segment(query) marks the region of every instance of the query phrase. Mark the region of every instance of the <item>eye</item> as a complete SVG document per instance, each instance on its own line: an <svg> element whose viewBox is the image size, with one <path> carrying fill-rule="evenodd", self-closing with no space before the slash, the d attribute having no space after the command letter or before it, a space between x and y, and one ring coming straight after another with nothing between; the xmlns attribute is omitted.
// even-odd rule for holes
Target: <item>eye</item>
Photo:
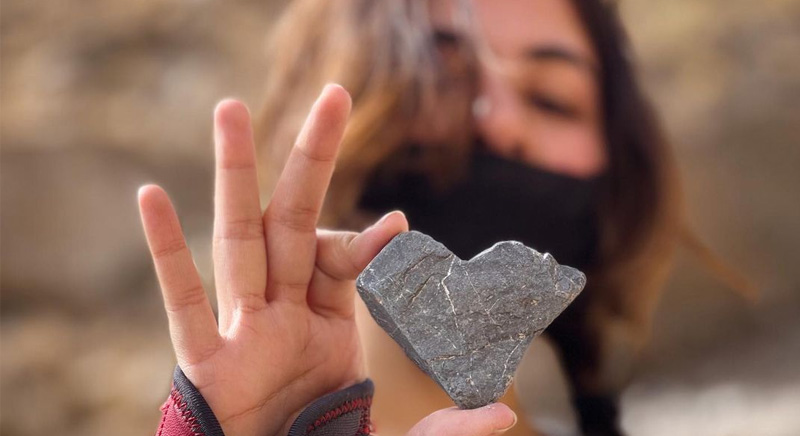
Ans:
<svg viewBox="0 0 800 436"><path fill-rule="evenodd" d="M535 108L560 117L571 119L575 119L579 116L577 109L571 105L545 95L540 93L536 93L526 95L525 98L529 105Z"/></svg>
<svg viewBox="0 0 800 436"><path fill-rule="evenodd" d="M459 35L452 31L439 29L435 29L433 33L433 39L436 45L443 49L446 48L456 49L460 47L462 41Z"/></svg>

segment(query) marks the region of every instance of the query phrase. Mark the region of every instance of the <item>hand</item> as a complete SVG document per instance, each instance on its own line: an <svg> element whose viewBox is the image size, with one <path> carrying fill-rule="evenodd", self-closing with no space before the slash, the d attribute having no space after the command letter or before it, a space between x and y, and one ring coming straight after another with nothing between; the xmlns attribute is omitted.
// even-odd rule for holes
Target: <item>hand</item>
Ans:
<svg viewBox="0 0 800 436"><path fill-rule="evenodd" d="M423 419L413 427L406 436L481 436L498 435L510 429L516 424L517 418L513 411L503 403L496 403L472 410L461 410L454 407L437 411Z"/></svg>
<svg viewBox="0 0 800 436"><path fill-rule="evenodd" d="M361 381L366 375L354 317L354 279L389 240L409 227L403 214L395 211L361 233L318 230L316 225L351 106L350 97L343 88L329 84L313 106L264 214L260 208L251 120L245 105L232 99L221 102L215 110L216 179L214 237L214 265L219 315L218 325L189 252L174 209L165 192L156 186L144 186L138 194L143 225L162 290L173 347L180 367L205 398L228 436L286 433L294 417L307 404L325 394Z"/></svg>

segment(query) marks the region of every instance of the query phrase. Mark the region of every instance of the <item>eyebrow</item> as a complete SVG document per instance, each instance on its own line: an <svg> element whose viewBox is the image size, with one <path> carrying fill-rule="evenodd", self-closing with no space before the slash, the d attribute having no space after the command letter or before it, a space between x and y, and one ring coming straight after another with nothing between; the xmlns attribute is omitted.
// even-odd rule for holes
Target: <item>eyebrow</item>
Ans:
<svg viewBox="0 0 800 436"><path fill-rule="evenodd" d="M545 61L562 61L593 73L597 73L597 66L587 58L576 53L568 49L554 45L543 46L531 48L524 52L525 58L530 60Z"/></svg>
<svg viewBox="0 0 800 436"><path fill-rule="evenodd" d="M571 50L558 45L542 45L544 46L533 47L524 51L524 57L529 60L542 61L562 61L573 65L593 74L597 74L599 70L598 66L592 61ZM463 37L455 31L450 29L435 28L433 32L433 38L436 43L451 46L457 46L463 42Z"/></svg>

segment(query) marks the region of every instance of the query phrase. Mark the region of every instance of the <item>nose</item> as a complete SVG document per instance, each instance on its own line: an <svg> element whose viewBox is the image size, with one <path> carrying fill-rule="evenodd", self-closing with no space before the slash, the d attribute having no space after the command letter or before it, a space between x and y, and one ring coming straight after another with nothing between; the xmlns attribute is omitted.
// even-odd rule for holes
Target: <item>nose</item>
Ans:
<svg viewBox="0 0 800 436"><path fill-rule="evenodd" d="M522 154L525 126L523 107L507 80L503 80L501 74L485 67L482 72L480 97L475 109L475 120L479 132L491 151L508 158L520 157Z"/></svg>

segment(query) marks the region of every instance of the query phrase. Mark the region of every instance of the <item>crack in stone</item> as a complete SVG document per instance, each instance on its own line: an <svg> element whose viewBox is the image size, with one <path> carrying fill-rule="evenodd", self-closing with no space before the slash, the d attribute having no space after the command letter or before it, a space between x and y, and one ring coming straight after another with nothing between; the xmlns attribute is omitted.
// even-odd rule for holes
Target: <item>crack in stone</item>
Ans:
<svg viewBox="0 0 800 436"><path fill-rule="evenodd" d="M433 277L434 276L430 276L420 285L417 288L412 294L407 306L410 307L425 288L428 283Z"/></svg>
<svg viewBox="0 0 800 436"><path fill-rule="evenodd" d="M474 354L473 352L470 356L469 363L470 371L468 375L467 379L469 383L473 388L477 396L480 397L481 393L476 386L472 378L472 374L474 367L474 360L473 358Z"/></svg>
<svg viewBox="0 0 800 436"><path fill-rule="evenodd" d="M502 300L499 298L500 297L496 298L494 302L490 308L488 310L489 312L494 309L494 307Z"/></svg>
<svg viewBox="0 0 800 436"><path fill-rule="evenodd" d="M450 354L446 355L441 355L430 359L430 361L435 362L447 360L452 360L459 357L463 357L463 354Z"/></svg>
<svg viewBox="0 0 800 436"><path fill-rule="evenodd" d="M423 262L428 259L432 257L436 257L442 259L446 259L454 255L453 254L442 256L434 252L431 252L426 254L419 259L411 265L405 270L404 276L406 276L419 266Z"/></svg>
<svg viewBox="0 0 800 436"><path fill-rule="evenodd" d="M446 275L442 279L440 282L440 286L444 289L446 297L450 305L453 315L453 319L457 330L461 330L458 324L458 316L456 312L454 303L451 296L450 291L446 284L444 283L446 279L450 276L452 272L453 266L456 260L455 254L451 254L451 262Z"/></svg>
<svg viewBox="0 0 800 436"><path fill-rule="evenodd" d="M469 355L471 356L482 351L493 344L487 343L479 347L474 348L466 352L451 354L442 354L438 356L431 359L432 361L439 360L450 360L459 357L463 357Z"/></svg>
<svg viewBox="0 0 800 436"><path fill-rule="evenodd" d="M441 332L437 332L437 336L438 336L444 339L445 339L456 351L458 348L455 343L451 340L445 335L442 335Z"/></svg>
<svg viewBox="0 0 800 436"><path fill-rule="evenodd" d="M519 341L516 346L512 349L505 361L503 371L498 381L498 389L502 383L504 383L505 376L507 372L508 368L508 364L515 351L519 348L523 341Z"/></svg>
<svg viewBox="0 0 800 436"><path fill-rule="evenodd" d="M471 278L467 269L462 264L461 267L465 274L473 292L476 296L478 302L483 310L486 314L490 321L494 325L499 325L494 319L491 315L490 310L486 309L485 305L481 296L478 292Z"/></svg>

